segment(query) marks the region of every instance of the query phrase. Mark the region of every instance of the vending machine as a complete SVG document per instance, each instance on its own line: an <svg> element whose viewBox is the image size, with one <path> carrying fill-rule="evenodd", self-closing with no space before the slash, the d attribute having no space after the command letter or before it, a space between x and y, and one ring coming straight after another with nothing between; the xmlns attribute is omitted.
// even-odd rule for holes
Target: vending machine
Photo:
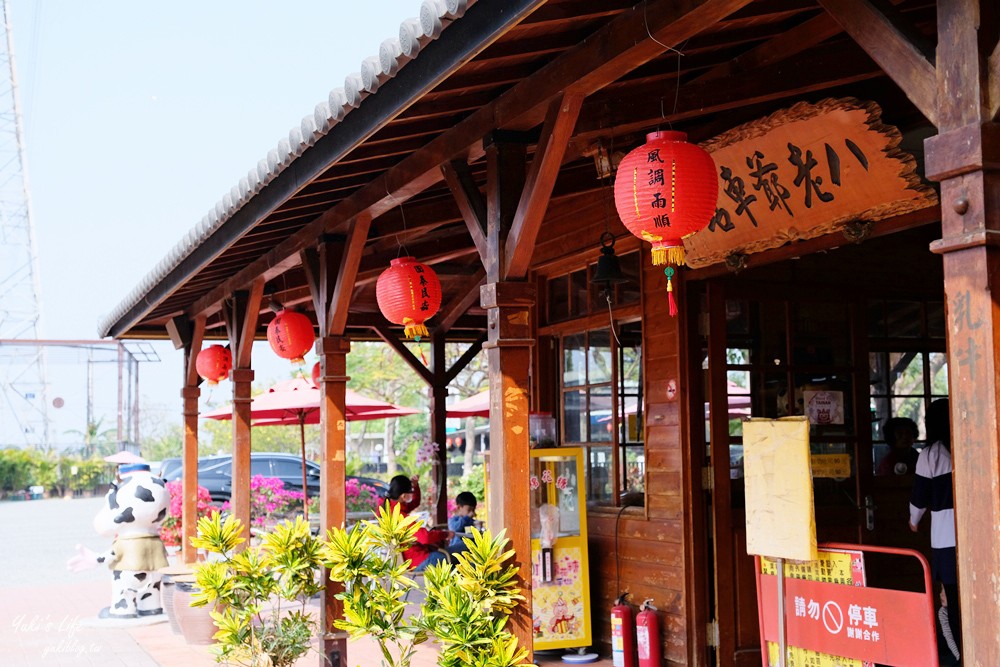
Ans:
<svg viewBox="0 0 1000 667"><path fill-rule="evenodd" d="M532 581L534 648L538 650L587 647L591 645L591 629L585 491L583 481L583 451L578 448L531 449L530 487L531 491Z"/></svg>

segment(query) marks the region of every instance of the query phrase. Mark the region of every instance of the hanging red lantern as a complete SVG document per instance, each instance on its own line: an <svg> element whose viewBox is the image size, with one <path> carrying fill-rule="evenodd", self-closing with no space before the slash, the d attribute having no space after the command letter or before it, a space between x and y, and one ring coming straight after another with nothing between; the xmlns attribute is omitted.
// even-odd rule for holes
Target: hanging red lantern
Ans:
<svg viewBox="0 0 1000 667"><path fill-rule="evenodd" d="M406 337L418 340L423 336L428 336L428 331L424 322L438 312L441 302L441 285L436 273L428 266L411 257L403 257L392 260L389 267L379 276L376 287L377 300L380 311L390 322L403 325Z"/></svg>
<svg viewBox="0 0 1000 667"><path fill-rule="evenodd" d="M312 369L311 376L314 386L319 387L320 383L321 371L321 366L320 362L316 362Z"/></svg>
<svg viewBox="0 0 1000 667"><path fill-rule="evenodd" d="M227 378L232 366L232 356L230 350L220 345L213 345L200 351L196 358L196 370L199 376L209 384L214 386L220 381Z"/></svg>
<svg viewBox="0 0 1000 667"><path fill-rule="evenodd" d="M719 187L715 163L706 150L687 142L687 133L674 131L648 133L646 143L627 154L619 165L614 188L616 208L623 223L633 235L652 243L652 260L654 265L684 264L683 239L707 226L715 214Z"/></svg>
<svg viewBox="0 0 1000 667"><path fill-rule="evenodd" d="M267 334L268 341L272 349L278 356L289 360L295 364L303 364L305 355L313 345L315 336L312 323L306 315L286 309L279 312L268 325Z"/></svg>

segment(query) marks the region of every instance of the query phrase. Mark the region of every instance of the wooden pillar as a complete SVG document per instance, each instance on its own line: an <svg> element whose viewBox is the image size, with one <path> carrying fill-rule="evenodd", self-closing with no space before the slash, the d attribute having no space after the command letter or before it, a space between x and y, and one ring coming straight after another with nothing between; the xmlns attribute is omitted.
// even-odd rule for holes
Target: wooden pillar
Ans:
<svg viewBox="0 0 1000 667"><path fill-rule="evenodd" d="M251 418L251 387L255 372L249 368L240 368L229 371L233 389L233 417L232 421L233 443L231 504L233 515L242 522L244 527L243 536L247 541L240 548L244 547L249 543L251 519L250 512L250 490Z"/></svg>
<svg viewBox="0 0 1000 667"><path fill-rule="evenodd" d="M436 523L447 523L448 515L447 510L449 495L447 480L447 472L448 456L446 444L447 438L446 428L447 410L446 401L448 394L447 362L445 358L445 335L435 331L431 341L431 361L432 381L430 385L431 440L439 445L436 483L440 489L436 509Z"/></svg>
<svg viewBox="0 0 1000 667"><path fill-rule="evenodd" d="M321 536L325 536L331 527L344 527L346 519L345 485L346 439L346 384L349 379L346 374L346 359L350 349L350 339L338 336L328 336L317 340L316 348L321 367L321 480L320 503ZM324 568L323 579L326 585L321 616L322 643L321 664L331 667L345 667L347 663L347 634L333 627L334 620L343 616L342 602L334 597L343 587L329 580L329 571Z"/></svg>
<svg viewBox="0 0 1000 667"><path fill-rule="evenodd" d="M182 461L183 470L182 537L182 558L184 563L192 563L196 561L197 551L189 542L197 533L198 453L198 425L200 389L196 386L186 386L182 389L184 430Z"/></svg>
<svg viewBox="0 0 1000 667"><path fill-rule="evenodd" d="M943 257L947 311L953 471L963 638L962 663L969 665L994 665L1000 652L1000 635L993 626L1000 615L997 575L1000 570L1000 386L1000 312L996 296L1000 291L1000 126L995 122L998 105L997 68L998 9L994 0L938 0L937 96L938 135L926 140L926 176L941 183L942 239L931 245Z"/></svg>
<svg viewBox="0 0 1000 667"><path fill-rule="evenodd" d="M489 337L484 347L488 356L490 400L490 450L489 465L490 479L488 525L494 533L505 527L514 549L519 570L519 585L526 600L517 607L511 617L511 630L518 638L523 647L532 650L531 540L530 531L529 383L532 336L529 314L534 301L534 286L524 283L492 283L482 287L482 304L488 315Z"/></svg>

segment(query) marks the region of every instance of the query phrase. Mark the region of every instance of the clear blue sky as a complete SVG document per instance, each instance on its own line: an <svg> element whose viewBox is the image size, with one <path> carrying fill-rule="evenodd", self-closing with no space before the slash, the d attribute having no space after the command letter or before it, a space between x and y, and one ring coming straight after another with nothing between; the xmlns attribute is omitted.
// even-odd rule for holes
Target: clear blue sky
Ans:
<svg viewBox="0 0 1000 667"><path fill-rule="evenodd" d="M43 314L42 335L47 338L95 338L98 318L111 310L202 216L335 87L368 56L377 54L380 41L397 35L401 20L419 14L420 0L275 2L222 0L173 2L13 0L11 10L26 136L27 162L39 257ZM141 391L146 409L166 409L169 419L180 420L181 360L168 344L160 346L163 363L142 367ZM258 380L268 380L288 372L262 349L254 354ZM215 389L215 400L228 395L228 382Z"/></svg>

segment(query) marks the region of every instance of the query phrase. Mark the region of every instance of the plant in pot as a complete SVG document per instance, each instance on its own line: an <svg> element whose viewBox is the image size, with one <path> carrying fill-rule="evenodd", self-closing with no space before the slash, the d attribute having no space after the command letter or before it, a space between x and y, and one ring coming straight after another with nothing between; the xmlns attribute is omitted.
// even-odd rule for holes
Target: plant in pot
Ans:
<svg viewBox="0 0 1000 667"><path fill-rule="evenodd" d="M218 630L215 634L218 661L236 665L285 667L291 665L309 650L316 622L307 608L308 600L324 587L315 580L319 564L320 544L310 533L308 524L301 517L280 523L270 531L261 535L261 544L234 552L242 542L242 523L232 515L223 520L218 514L199 520L199 535L192 543L212 554L210 561L196 566L196 582L199 590L192 600L192 606L215 605L211 615Z"/></svg>
<svg viewBox="0 0 1000 667"><path fill-rule="evenodd" d="M514 553L505 549L509 542L502 533L494 537L488 532L466 539L469 551L458 557L459 563L454 569L446 562L425 570L426 597L417 614L407 615L406 598L419 586L409 575L409 562L401 555L413 542L421 522L387 503L376 515L374 520L360 522L349 529L332 529L323 545L322 557L330 571L330 579L344 584L344 591L336 596L344 602L344 619L335 621L335 625L355 638L368 635L378 643L383 655L382 667L409 667L417 646L433 635L442 646L437 662L444 667L527 667L525 651L505 628L508 615L521 599L516 580L516 567L506 564Z"/></svg>

